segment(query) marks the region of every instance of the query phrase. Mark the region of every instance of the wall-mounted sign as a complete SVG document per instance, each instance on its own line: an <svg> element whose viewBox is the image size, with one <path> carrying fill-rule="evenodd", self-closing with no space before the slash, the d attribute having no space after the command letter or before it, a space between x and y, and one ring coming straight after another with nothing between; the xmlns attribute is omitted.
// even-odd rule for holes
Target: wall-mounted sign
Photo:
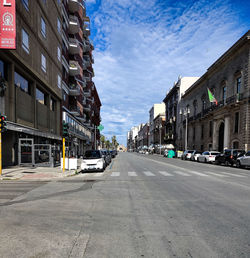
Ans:
<svg viewBox="0 0 250 258"><path fill-rule="evenodd" d="M15 0L0 0L0 49L16 49L16 15L15 4Z"/></svg>

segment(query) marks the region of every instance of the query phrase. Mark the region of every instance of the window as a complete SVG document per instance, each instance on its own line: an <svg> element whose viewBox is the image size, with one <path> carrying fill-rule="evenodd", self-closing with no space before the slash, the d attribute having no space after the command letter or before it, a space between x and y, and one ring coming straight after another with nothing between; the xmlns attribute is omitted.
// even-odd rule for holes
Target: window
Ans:
<svg viewBox="0 0 250 258"><path fill-rule="evenodd" d="M194 100L193 104L194 112L194 116L198 115L197 114L197 100Z"/></svg>
<svg viewBox="0 0 250 258"><path fill-rule="evenodd" d="M0 78L5 78L3 79L7 80L7 71L6 73L7 69L7 64L0 59Z"/></svg>
<svg viewBox="0 0 250 258"><path fill-rule="evenodd" d="M16 87L21 89L23 91L29 94L30 94L30 86L28 80L27 80L19 74L16 71L15 73L15 77L14 75L15 85Z"/></svg>
<svg viewBox="0 0 250 258"><path fill-rule="evenodd" d="M208 146L210 152L212 150L212 146L211 142Z"/></svg>
<svg viewBox="0 0 250 258"><path fill-rule="evenodd" d="M233 142L233 149L239 149L239 143L240 142L237 141Z"/></svg>
<svg viewBox="0 0 250 258"><path fill-rule="evenodd" d="M43 2L45 5L47 1L45 0L43 0Z"/></svg>
<svg viewBox="0 0 250 258"><path fill-rule="evenodd" d="M204 137L204 125L201 125L201 139L205 138Z"/></svg>
<svg viewBox="0 0 250 258"><path fill-rule="evenodd" d="M213 121L210 121L209 124L209 137L212 137L213 131Z"/></svg>
<svg viewBox="0 0 250 258"><path fill-rule="evenodd" d="M57 57L60 62L61 60L61 51L60 47L57 47Z"/></svg>
<svg viewBox="0 0 250 258"><path fill-rule="evenodd" d="M234 126L234 133L238 133L239 131L239 112L237 112L235 113Z"/></svg>
<svg viewBox="0 0 250 258"><path fill-rule="evenodd" d="M60 34L61 32L61 20L60 22L59 18L57 18L57 29Z"/></svg>
<svg viewBox="0 0 250 258"><path fill-rule="evenodd" d="M29 1L27 0L22 0L22 3L27 11L29 10Z"/></svg>
<svg viewBox="0 0 250 258"><path fill-rule="evenodd" d="M236 93L239 94L241 89L241 77L238 77L236 80Z"/></svg>
<svg viewBox="0 0 250 258"><path fill-rule="evenodd" d="M223 86L222 91L222 98L224 104L226 101L226 86Z"/></svg>
<svg viewBox="0 0 250 258"><path fill-rule="evenodd" d="M52 97L50 100L50 109L51 111L55 111L56 103L56 102Z"/></svg>
<svg viewBox="0 0 250 258"><path fill-rule="evenodd" d="M202 101L202 111L205 111L206 107L206 102L204 98Z"/></svg>
<svg viewBox="0 0 250 258"><path fill-rule="evenodd" d="M36 89L36 100L40 103L44 105L45 103L45 94L41 91L38 89Z"/></svg>
<svg viewBox="0 0 250 258"><path fill-rule="evenodd" d="M41 56L41 68L46 74L46 58L42 53Z"/></svg>
<svg viewBox="0 0 250 258"><path fill-rule="evenodd" d="M27 32L23 29L22 30L22 47L28 54L29 52L29 36Z"/></svg>
<svg viewBox="0 0 250 258"><path fill-rule="evenodd" d="M41 33L46 39L46 24L44 19L43 18L42 16L41 19Z"/></svg>
<svg viewBox="0 0 250 258"><path fill-rule="evenodd" d="M63 89L63 99L66 103L67 97L67 95L65 91Z"/></svg>
<svg viewBox="0 0 250 258"><path fill-rule="evenodd" d="M57 84L58 88L62 89L61 88L61 77L62 76L58 75L57 80Z"/></svg>

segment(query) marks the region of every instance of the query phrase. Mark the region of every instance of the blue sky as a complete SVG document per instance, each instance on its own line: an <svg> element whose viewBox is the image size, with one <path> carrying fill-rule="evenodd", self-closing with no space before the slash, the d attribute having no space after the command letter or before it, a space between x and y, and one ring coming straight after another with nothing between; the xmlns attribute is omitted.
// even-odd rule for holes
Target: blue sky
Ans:
<svg viewBox="0 0 250 258"><path fill-rule="evenodd" d="M126 133L132 126L147 122L149 118L149 110L153 104L162 102L168 89L172 86L179 76L201 76L212 63L216 60L245 33L250 29L250 1L210 0L182 0L178 1L174 0L86 0L87 8L87 13L91 21L91 36L95 46L94 56L95 60L94 68L95 74L94 80L102 103L101 115L103 124L105 128L102 133L109 138L116 134L119 143L126 144Z"/></svg>

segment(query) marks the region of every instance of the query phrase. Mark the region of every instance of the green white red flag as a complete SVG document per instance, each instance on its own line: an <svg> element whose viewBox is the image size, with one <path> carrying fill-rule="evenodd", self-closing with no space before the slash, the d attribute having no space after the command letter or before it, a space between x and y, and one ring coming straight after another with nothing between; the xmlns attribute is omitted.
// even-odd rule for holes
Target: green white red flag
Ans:
<svg viewBox="0 0 250 258"><path fill-rule="evenodd" d="M217 106L218 103L211 91L210 92L209 88L207 88L208 92L209 100L211 103L215 103Z"/></svg>

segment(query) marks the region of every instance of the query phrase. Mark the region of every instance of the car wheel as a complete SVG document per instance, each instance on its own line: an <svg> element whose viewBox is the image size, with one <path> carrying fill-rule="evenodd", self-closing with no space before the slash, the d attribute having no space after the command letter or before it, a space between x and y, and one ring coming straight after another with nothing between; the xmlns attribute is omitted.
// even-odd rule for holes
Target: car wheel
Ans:
<svg viewBox="0 0 250 258"><path fill-rule="evenodd" d="M236 166L237 168L241 168L242 167L240 161L237 161Z"/></svg>
<svg viewBox="0 0 250 258"><path fill-rule="evenodd" d="M219 165L219 161L217 160L215 160L215 165Z"/></svg>
<svg viewBox="0 0 250 258"><path fill-rule="evenodd" d="M231 164L227 161L225 161L225 166L229 166Z"/></svg>

